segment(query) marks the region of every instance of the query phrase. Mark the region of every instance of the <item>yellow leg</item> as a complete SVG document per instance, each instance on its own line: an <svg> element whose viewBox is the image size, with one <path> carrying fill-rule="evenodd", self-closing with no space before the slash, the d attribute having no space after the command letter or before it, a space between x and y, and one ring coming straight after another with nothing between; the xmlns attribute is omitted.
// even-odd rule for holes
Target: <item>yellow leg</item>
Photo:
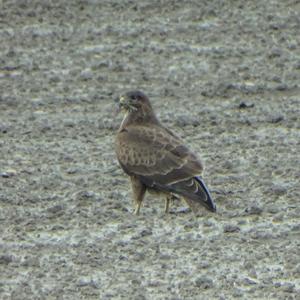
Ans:
<svg viewBox="0 0 300 300"><path fill-rule="evenodd" d="M139 213L141 205L142 202L138 202L140 203L136 203L135 206L134 214L137 215L139 215Z"/></svg>
<svg viewBox="0 0 300 300"><path fill-rule="evenodd" d="M165 213L167 214L169 211L170 197L171 196L167 196L165 200Z"/></svg>
<svg viewBox="0 0 300 300"><path fill-rule="evenodd" d="M143 200L146 190L146 188L141 182L139 179L133 176L131 176L131 182L133 194L134 206L135 207L134 212L135 215L138 215L140 211L141 204Z"/></svg>

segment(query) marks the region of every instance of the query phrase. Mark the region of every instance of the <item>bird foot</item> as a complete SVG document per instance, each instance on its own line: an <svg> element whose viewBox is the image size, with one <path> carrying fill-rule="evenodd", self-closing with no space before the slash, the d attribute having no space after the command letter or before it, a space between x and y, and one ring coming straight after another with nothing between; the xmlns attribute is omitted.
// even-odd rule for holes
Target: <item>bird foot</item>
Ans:
<svg viewBox="0 0 300 300"><path fill-rule="evenodd" d="M134 212L135 215L139 215L141 204L142 203L137 203L139 204L136 204Z"/></svg>

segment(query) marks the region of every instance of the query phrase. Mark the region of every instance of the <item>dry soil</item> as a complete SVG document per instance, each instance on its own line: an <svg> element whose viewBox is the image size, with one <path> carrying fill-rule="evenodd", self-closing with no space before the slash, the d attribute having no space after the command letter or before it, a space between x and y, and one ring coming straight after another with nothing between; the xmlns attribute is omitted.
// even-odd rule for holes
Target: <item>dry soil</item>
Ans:
<svg viewBox="0 0 300 300"><path fill-rule="evenodd" d="M245 1L171 1L131 0L34 1L0 1L0 257L0 299L234 299L300 299L300 213L299 200L300 156L300 2L295 0ZM171 215L163 214L163 200L148 194L139 217L132 215L131 193L127 178L119 167L114 152L114 137L122 116L114 116L114 100L119 94L138 88L148 94L162 122L181 136L190 147L201 156L206 166L204 178L217 204L218 212L214 214L205 211L197 218L178 201L172 204Z"/></svg>

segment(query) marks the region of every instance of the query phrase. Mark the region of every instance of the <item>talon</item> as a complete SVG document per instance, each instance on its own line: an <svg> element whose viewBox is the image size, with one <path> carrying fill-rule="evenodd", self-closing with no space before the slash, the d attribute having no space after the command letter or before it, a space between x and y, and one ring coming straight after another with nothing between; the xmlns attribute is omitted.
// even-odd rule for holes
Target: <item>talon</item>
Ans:
<svg viewBox="0 0 300 300"><path fill-rule="evenodd" d="M135 215L139 215L140 208L141 206L141 202L139 203L137 203L135 207L134 213Z"/></svg>

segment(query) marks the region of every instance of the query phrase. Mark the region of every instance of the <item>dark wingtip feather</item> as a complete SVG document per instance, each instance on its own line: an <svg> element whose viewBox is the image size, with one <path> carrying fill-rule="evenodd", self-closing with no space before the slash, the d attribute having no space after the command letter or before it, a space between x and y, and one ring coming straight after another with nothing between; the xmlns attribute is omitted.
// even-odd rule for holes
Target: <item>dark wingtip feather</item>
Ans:
<svg viewBox="0 0 300 300"><path fill-rule="evenodd" d="M211 195L207 187L204 182L200 176L196 176L195 178L201 186L207 197L207 199L205 203L207 208L211 211L214 212L216 212L216 205L213 200Z"/></svg>

